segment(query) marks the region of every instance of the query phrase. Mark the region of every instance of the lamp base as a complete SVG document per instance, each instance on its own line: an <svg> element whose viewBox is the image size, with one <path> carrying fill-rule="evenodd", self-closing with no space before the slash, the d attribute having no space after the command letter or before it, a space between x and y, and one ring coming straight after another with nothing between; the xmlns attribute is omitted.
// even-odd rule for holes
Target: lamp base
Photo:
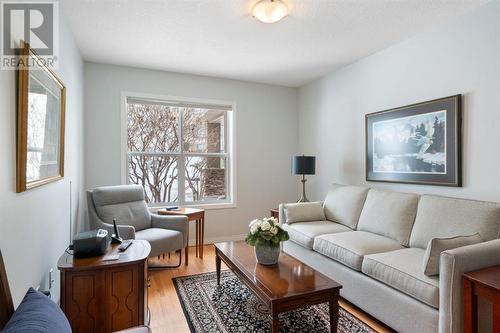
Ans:
<svg viewBox="0 0 500 333"><path fill-rule="evenodd" d="M298 203L305 202L309 202L309 201L306 196L305 188L305 184L307 180L306 180L304 175L302 175L302 181L301 179L302 185L302 193L301 198L296 202Z"/></svg>

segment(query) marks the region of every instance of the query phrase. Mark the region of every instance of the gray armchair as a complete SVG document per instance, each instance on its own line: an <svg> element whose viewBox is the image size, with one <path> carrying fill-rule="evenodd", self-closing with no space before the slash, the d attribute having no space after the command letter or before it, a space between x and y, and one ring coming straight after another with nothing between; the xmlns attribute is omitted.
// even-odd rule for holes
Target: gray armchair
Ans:
<svg viewBox="0 0 500 333"><path fill-rule="evenodd" d="M174 251L179 252L179 266L155 266L151 268L168 268L180 266L182 258L182 248L187 258L188 234L188 220L186 216L162 216L150 213L146 204L144 190L141 185L120 185L118 186L111 186L99 187L87 192L87 199L89 215L89 221L91 229L106 229L110 234L114 233L113 228L113 219L116 219L120 236L125 239L140 239L149 241L151 248L150 258Z"/></svg>

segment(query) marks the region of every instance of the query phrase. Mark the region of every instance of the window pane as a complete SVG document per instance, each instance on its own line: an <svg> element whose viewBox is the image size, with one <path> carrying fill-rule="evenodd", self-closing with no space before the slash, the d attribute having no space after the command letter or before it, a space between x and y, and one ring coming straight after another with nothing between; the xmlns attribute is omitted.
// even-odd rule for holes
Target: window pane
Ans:
<svg viewBox="0 0 500 333"><path fill-rule="evenodd" d="M212 201L225 200L227 195L226 190L226 157L212 157L190 156L185 159L185 202L202 201Z"/></svg>
<svg viewBox="0 0 500 333"><path fill-rule="evenodd" d="M131 152L170 152L179 151L179 113L178 108L168 106L160 104L136 103L127 103L128 125L128 150Z"/></svg>
<svg viewBox="0 0 500 333"><path fill-rule="evenodd" d="M183 113L183 150L187 152L198 153L221 153L225 152L224 139L225 117L225 111L210 110L195 108L184 108Z"/></svg>
<svg viewBox="0 0 500 333"><path fill-rule="evenodd" d="M129 159L129 182L135 184L140 184L144 187L146 195L146 201L150 203L159 203L174 202L178 201L178 169L177 158L172 156L131 155Z"/></svg>

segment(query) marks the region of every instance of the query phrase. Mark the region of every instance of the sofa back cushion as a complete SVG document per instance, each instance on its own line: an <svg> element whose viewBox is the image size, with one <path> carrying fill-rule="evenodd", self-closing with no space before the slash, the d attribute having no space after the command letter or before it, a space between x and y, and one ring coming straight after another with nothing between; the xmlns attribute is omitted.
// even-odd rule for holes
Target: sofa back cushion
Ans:
<svg viewBox="0 0 500 333"><path fill-rule="evenodd" d="M112 224L115 217L118 225L129 225L134 226L136 231L145 230L143 229L151 228L151 217L146 204L144 201L136 201L132 202L111 205L97 206L96 210L99 217L104 223Z"/></svg>
<svg viewBox="0 0 500 333"><path fill-rule="evenodd" d="M301 202L299 203L294 203L286 204L285 207L286 223L289 224L298 222L317 221L325 220L325 216L321 202Z"/></svg>
<svg viewBox="0 0 500 333"><path fill-rule="evenodd" d="M444 197L433 195L422 195L418 206L418 210L415 222L410 239L410 246L425 249L431 239L446 237L461 236L479 233L483 241L487 241L492 240L498 237L500 225L500 204L496 203L453 198Z"/></svg>
<svg viewBox="0 0 500 333"><path fill-rule="evenodd" d="M411 194L385 191L370 189L367 196L358 224L358 230L366 231L382 235L397 241L404 246L408 245L410 234L416 215L419 198L417 194Z"/></svg>
<svg viewBox="0 0 500 333"><path fill-rule="evenodd" d="M334 184L326 196L324 203L324 211L327 219L344 225L352 229L355 229L358 223L360 215L364 205L369 188L368 187L354 186L345 186Z"/></svg>

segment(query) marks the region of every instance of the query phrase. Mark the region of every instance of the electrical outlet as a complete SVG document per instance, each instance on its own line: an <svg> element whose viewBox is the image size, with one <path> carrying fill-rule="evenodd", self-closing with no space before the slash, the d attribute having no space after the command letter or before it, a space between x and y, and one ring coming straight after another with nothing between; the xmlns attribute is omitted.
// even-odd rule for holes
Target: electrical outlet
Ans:
<svg viewBox="0 0 500 333"><path fill-rule="evenodd" d="M48 290L51 291L55 281L53 277L53 268L50 268L49 272L48 273Z"/></svg>

